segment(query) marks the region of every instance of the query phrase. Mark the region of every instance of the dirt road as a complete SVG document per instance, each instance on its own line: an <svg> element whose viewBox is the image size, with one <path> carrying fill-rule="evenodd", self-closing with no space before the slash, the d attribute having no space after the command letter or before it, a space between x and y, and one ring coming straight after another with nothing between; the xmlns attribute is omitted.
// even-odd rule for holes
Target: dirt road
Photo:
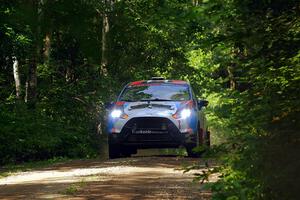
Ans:
<svg viewBox="0 0 300 200"><path fill-rule="evenodd" d="M101 161L96 160L82 161L73 161L54 165L50 167L32 171L18 173L8 177L0 179L0 199L84 199L110 199L114 200L163 199L210 199L210 191L201 190L200 184L192 183L193 175L194 171L183 174L183 170L179 170L183 165L192 164L198 164L204 166L202 159L158 155L144 156L139 155L129 158Z"/></svg>

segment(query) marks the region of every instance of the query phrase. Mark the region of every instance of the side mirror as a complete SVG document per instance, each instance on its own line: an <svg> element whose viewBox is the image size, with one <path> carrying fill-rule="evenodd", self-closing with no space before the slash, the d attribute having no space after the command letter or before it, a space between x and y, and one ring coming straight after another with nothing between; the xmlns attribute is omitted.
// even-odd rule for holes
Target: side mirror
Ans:
<svg viewBox="0 0 300 200"><path fill-rule="evenodd" d="M114 103L115 102L108 102L104 103L104 105L105 109L109 110L110 109L113 107Z"/></svg>
<svg viewBox="0 0 300 200"><path fill-rule="evenodd" d="M206 100L198 100L198 108L201 109L203 107L205 107L210 103Z"/></svg>

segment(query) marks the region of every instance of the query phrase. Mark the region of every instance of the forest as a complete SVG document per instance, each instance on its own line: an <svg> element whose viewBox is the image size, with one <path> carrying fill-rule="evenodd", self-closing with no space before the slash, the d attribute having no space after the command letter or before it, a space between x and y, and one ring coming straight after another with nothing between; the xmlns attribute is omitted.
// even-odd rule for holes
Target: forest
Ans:
<svg viewBox="0 0 300 200"><path fill-rule="evenodd" d="M300 185L300 59L300 1L294 0L75 0L0 0L0 165L6 165L61 157L76 158L92 158L100 156L105 142L105 102L114 101L118 93L127 82L138 80L146 80L154 76L162 76L168 79L177 79L189 81L199 98L206 99L210 102L207 110L209 125L213 139L211 149L203 156L216 158L221 165L206 173L221 173L220 180L207 186L213 191L213 199L297 199Z"/></svg>

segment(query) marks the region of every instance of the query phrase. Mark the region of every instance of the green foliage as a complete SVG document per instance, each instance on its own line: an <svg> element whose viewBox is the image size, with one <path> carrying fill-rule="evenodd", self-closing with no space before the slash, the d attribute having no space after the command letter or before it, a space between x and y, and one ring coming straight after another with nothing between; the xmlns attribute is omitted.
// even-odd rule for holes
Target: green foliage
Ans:
<svg viewBox="0 0 300 200"><path fill-rule="evenodd" d="M73 157L93 156L96 152L91 147L86 145L94 143L91 135L85 133L85 129L79 126L69 125L61 119L54 119L41 114L36 111L33 113L20 105L19 107L6 106L1 106L1 133L0 131L1 142L0 149L1 163L11 163L36 160L42 160L51 158L64 156Z"/></svg>
<svg viewBox="0 0 300 200"><path fill-rule="evenodd" d="M213 150L222 162L222 166L219 170L222 175L220 181L211 185L215 194L212 199L296 199L297 195L296 189L298 182L291 182L300 175L296 170L300 162L296 159L299 149L294 145L299 145L299 75L299 26L299 14L296 10L300 3L293 1L286 2L280 1L225 1L212 0L201 3L195 10L198 14L199 25L203 29L194 34L199 48L190 51L187 55L190 65L197 68L202 79L196 82L205 89L204 93L210 101L209 115L212 133L219 133L222 138L219 145Z"/></svg>
<svg viewBox="0 0 300 200"><path fill-rule="evenodd" d="M103 103L114 99L123 85L132 80L147 79L153 76L164 76L171 79L182 79L189 80L199 98L206 98L210 103L207 109L211 132L214 139L213 147L205 154L216 156L222 165L209 173L219 172L223 175L218 182L211 184L214 199L296 199L298 183L290 180L299 180L299 128L300 42L299 2L295 0L284 1L280 0L257 1L249 0L208 0L200 1L152 0L114 1L113 5L105 4L101 1L90 0L74 1L70 0L52 1L44 1L38 14L38 1L29 1L3 0L0 4L0 155L0 163L19 162L52 158L57 156L80 157L94 156L105 141L104 137L98 135L97 126L105 123L105 113ZM37 65L37 99L35 107L30 107L23 100L30 75L28 71L32 68L33 60ZM108 34L108 66L106 75L100 74L102 44L103 12L109 17L110 30ZM12 64L14 56L20 64L21 99L16 98ZM204 174L199 177L206 179L209 174ZM50 53L45 56L47 47ZM50 40L50 46L45 45Z"/></svg>

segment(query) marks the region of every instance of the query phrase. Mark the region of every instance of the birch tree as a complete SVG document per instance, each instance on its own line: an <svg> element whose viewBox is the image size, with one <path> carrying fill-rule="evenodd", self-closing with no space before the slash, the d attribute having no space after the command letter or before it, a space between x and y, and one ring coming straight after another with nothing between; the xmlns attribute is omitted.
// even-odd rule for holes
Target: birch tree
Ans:
<svg viewBox="0 0 300 200"><path fill-rule="evenodd" d="M19 62L16 56L13 56L13 72L15 84L16 93L16 97L19 101L21 97L21 82L20 77L19 66Z"/></svg>

